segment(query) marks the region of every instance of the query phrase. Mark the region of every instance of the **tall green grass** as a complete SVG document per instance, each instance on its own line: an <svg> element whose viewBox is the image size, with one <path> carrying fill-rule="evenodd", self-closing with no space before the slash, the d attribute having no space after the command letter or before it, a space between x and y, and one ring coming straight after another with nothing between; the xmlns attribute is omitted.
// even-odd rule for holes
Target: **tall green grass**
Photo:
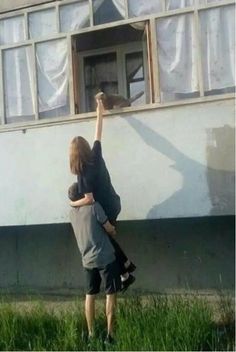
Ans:
<svg viewBox="0 0 236 352"><path fill-rule="evenodd" d="M198 298L189 299L182 297L150 297L144 300L137 296L123 300L117 304L115 345L109 346L109 350L131 351L152 350L161 351L234 350L234 334L232 314L230 315L230 329L227 328L226 320L223 321L224 329L214 322L212 310L208 303ZM73 308L65 310L49 310L43 303L39 302L30 309L16 309L13 304L5 303L0 303L0 350L4 351L19 350L55 350L59 351L88 350L106 350L103 341L106 331L105 315L100 309L96 319L96 337L92 343L88 344L86 337L86 326L83 309L83 305L79 301ZM229 314L230 308L232 313L232 305L224 306L224 314Z"/></svg>

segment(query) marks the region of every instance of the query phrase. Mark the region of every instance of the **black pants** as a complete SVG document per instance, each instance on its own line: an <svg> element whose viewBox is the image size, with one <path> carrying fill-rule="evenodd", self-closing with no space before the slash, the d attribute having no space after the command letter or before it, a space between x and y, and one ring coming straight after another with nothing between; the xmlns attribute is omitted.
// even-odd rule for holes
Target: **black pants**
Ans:
<svg viewBox="0 0 236 352"><path fill-rule="evenodd" d="M118 243L112 236L108 235L109 238L111 243L112 243L113 247L115 250L115 254L116 260L118 264L120 269L120 273L121 275L127 272L127 268L126 270L124 263L129 259L127 257L123 251Z"/></svg>

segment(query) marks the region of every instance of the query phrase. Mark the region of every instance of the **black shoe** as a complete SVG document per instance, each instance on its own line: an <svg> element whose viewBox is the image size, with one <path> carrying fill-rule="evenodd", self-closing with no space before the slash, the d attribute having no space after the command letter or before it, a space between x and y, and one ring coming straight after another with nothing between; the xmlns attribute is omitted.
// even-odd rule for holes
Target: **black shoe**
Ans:
<svg viewBox="0 0 236 352"><path fill-rule="evenodd" d="M115 344L115 341L113 337L109 334L108 334L105 339L104 342L105 345L111 345Z"/></svg>
<svg viewBox="0 0 236 352"><path fill-rule="evenodd" d="M126 278L126 280L122 282L122 286L121 290L123 293L127 290L129 286L135 282L135 278L134 276L130 274L128 278L127 280Z"/></svg>
<svg viewBox="0 0 236 352"><path fill-rule="evenodd" d="M129 266L127 268L127 272L129 272L130 273L135 271L136 270L136 266L131 262Z"/></svg>

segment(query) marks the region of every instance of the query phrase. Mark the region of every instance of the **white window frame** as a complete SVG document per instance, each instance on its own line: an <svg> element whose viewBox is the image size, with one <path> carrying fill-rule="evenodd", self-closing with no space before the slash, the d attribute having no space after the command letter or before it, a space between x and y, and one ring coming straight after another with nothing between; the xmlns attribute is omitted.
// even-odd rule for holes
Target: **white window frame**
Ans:
<svg viewBox="0 0 236 352"><path fill-rule="evenodd" d="M5 13L0 15L0 20L22 15L24 15L24 27L26 34L26 40L22 42L0 46L0 112L1 116L0 127L0 132L17 129L33 127L70 122L72 117L79 119L90 118L94 116L94 113L90 113L80 114L75 116L75 108L73 66L73 59L72 50L73 36L83 33L98 30L144 21L150 22L150 32L149 30L150 40L148 50L151 51L152 61L146 69L155 73L151 77L154 96L152 103L142 106L123 108L119 113L130 111L146 110L166 107L198 103L217 100L234 99L235 93L230 93L208 96L204 96L201 56L200 44L199 21L199 11L235 4L235 0L221 0L223 1L199 5L198 0L195 0L195 6L168 11L166 9L165 0L162 0L163 12L138 17L128 18L128 0L125 0L126 10L125 15L125 19L114 22L111 22L95 26L93 23L92 4L92 0L88 0L90 8L90 27L84 28L67 33L58 32L60 28L59 17L60 6L71 4L75 2L84 0L62 0L34 6L28 7L22 9ZM68 46L69 68L69 84L70 116L50 118L39 120L37 92L36 61L34 55L33 74L35 81L33 94L34 98L33 103L35 107L35 120L28 122L24 122L7 124L4 117L4 96L3 87L2 52L6 49L15 48L27 45L32 45L34 54L37 43L58 39L66 38ZM200 93L200 97L189 99L164 103L160 103L159 73L157 55L157 46L155 22L158 18L166 17L193 12L195 31L198 45L197 47L198 76ZM58 33L38 40L29 39L28 20L29 13L55 7L56 11ZM110 114L118 113L117 112L110 112Z"/></svg>

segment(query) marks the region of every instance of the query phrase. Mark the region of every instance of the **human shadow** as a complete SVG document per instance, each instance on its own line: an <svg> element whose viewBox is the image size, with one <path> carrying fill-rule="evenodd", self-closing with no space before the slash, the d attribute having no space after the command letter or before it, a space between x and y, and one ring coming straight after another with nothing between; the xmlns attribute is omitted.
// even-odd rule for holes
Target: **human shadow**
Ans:
<svg viewBox="0 0 236 352"><path fill-rule="evenodd" d="M147 211L146 219L152 219L164 217L168 217L168 214L174 214L178 213L178 216L184 216L191 213L190 216L213 215L224 214L228 215L234 213L234 171L230 170L219 170L219 166L216 162L216 168L212 168L209 164L213 158L217 159L217 155L222 154L221 150L227 148L221 143L231 140L234 133L234 129L227 125L214 129L213 134L219 139L215 141L215 148L209 153L209 147L206 151L207 155L207 165L203 165L197 161L192 159L181 151L176 148L172 142L137 118L129 115L125 120L138 134L146 144L156 151L171 159L174 163L169 167L175 170L181 174L183 179L182 187L175 192L165 200L154 205ZM156 187L158 187L158 177L161 178L161 169L157 179ZM153 169L155 171L156 164Z"/></svg>

